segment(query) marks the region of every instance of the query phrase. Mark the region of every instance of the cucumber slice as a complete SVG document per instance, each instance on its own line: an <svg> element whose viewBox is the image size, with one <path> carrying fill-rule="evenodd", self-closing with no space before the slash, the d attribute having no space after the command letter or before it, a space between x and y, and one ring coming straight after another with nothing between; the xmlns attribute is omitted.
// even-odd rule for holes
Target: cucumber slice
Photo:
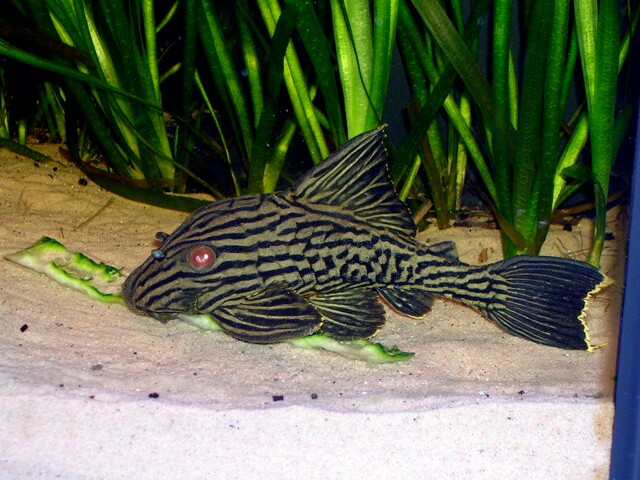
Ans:
<svg viewBox="0 0 640 480"><path fill-rule="evenodd" d="M367 340L363 339L348 341L339 341L325 334L318 334L289 340L288 342L293 345L298 347L312 349L321 349L333 352L350 359L363 361L371 363L386 363L406 361L412 358L415 354L411 352L405 352L400 350L396 347L389 349L379 343L373 343Z"/></svg>
<svg viewBox="0 0 640 480"><path fill-rule="evenodd" d="M205 314L180 314L176 316L180 320L193 325L203 330L212 331L223 331L219 324L215 321L211 315Z"/></svg>
<svg viewBox="0 0 640 480"><path fill-rule="evenodd" d="M21 251L4 256L9 260L43 274L61 284L86 294L93 299L109 303L125 303L120 293L112 293L102 290L123 276L120 270L104 263L95 261L81 253L71 252L59 242L49 237L43 237L33 245Z"/></svg>
<svg viewBox="0 0 640 480"><path fill-rule="evenodd" d="M349 359L364 361L370 363L388 363L406 361L413 357L414 353L408 352L404 352L395 347L389 349L379 343L373 343L367 340L339 341L330 337L325 334L316 334L309 336L288 340L288 343L296 347L300 348L316 350L326 350L340 355ZM190 315L184 314L180 314L177 318L204 330L213 331L221 331L222 329L212 316L207 314Z"/></svg>

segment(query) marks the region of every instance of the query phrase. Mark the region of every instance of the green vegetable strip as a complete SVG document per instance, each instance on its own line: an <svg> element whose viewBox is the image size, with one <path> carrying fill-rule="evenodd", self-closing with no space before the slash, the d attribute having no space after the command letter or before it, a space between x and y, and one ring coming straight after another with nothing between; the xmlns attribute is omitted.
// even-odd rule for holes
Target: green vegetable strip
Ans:
<svg viewBox="0 0 640 480"><path fill-rule="evenodd" d="M376 364L400 362L410 360L415 354L411 352L404 352L395 347L389 349L379 343L373 343L366 340L358 340L347 342L334 339L325 334L318 334L289 340L289 344L299 348L315 350L323 350L335 353L349 359L363 361ZM219 324L209 314L193 315L179 314L178 319L204 330L216 332L223 331Z"/></svg>
<svg viewBox="0 0 640 480"><path fill-rule="evenodd" d="M96 262L82 254L70 252L61 244L55 240L48 237L44 237L27 249L6 256L5 258L40 273L44 274L62 285L84 293L93 299L109 303L123 303L122 295L107 293L100 290L91 283L103 283L108 284L123 276L120 270L100 262Z"/></svg>
<svg viewBox="0 0 640 480"><path fill-rule="evenodd" d="M324 334L319 334L290 340L287 342L300 348L322 349L336 353L348 358L373 363L387 363L403 361L407 361L413 357L414 353L401 351L395 347L388 349L379 343L372 343L366 340L358 340L350 342L344 342L338 341Z"/></svg>

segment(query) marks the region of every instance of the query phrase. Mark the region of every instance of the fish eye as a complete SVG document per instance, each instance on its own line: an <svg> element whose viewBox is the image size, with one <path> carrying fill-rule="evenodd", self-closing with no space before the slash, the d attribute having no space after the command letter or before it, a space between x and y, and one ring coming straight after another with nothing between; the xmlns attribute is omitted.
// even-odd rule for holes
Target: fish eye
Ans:
<svg viewBox="0 0 640 480"><path fill-rule="evenodd" d="M195 269L200 270L210 268L214 264L216 257L215 253L212 248L205 245L200 245L194 247L190 249L187 255L187 259L190 265Z"/></svg>

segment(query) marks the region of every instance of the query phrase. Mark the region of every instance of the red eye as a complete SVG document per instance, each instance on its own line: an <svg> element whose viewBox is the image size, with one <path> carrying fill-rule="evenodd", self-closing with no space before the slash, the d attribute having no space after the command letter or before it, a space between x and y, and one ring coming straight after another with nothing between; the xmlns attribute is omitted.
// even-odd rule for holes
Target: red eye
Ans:
<svg viewBox="0 0 640 480"><path fill-rule="evenodd" d="M216 256L214 251L210 247L201 245L201 246L194 247L188 252L187 259L191 266L197 269L205 269L210 267L214 264Z"/></svg>

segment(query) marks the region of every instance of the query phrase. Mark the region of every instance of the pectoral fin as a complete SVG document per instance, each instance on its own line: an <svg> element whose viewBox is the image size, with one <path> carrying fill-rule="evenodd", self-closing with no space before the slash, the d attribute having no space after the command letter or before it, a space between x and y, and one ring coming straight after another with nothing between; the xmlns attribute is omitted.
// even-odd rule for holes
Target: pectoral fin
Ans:
<svg viewBox="0 0 640 480"><path fill-rule="evenodd" d="M308 301L319 311L323 318L323 323L320 331L328 334L333 337L341 340L363 338L368 338L376 334L385 322L385 311L374 290L367 289L349 290L336 293L309 296Z"/></svg>
<svg viewBox="0 0 640 480"><path fill-rule="evenodd" d="M313 334L320 328L322 321L320 313L308 302L301 296L278 285L272 285L251 296L232 304L223 306L211 314L226 333L237 339L252 343L272 343Z"/></svg>

